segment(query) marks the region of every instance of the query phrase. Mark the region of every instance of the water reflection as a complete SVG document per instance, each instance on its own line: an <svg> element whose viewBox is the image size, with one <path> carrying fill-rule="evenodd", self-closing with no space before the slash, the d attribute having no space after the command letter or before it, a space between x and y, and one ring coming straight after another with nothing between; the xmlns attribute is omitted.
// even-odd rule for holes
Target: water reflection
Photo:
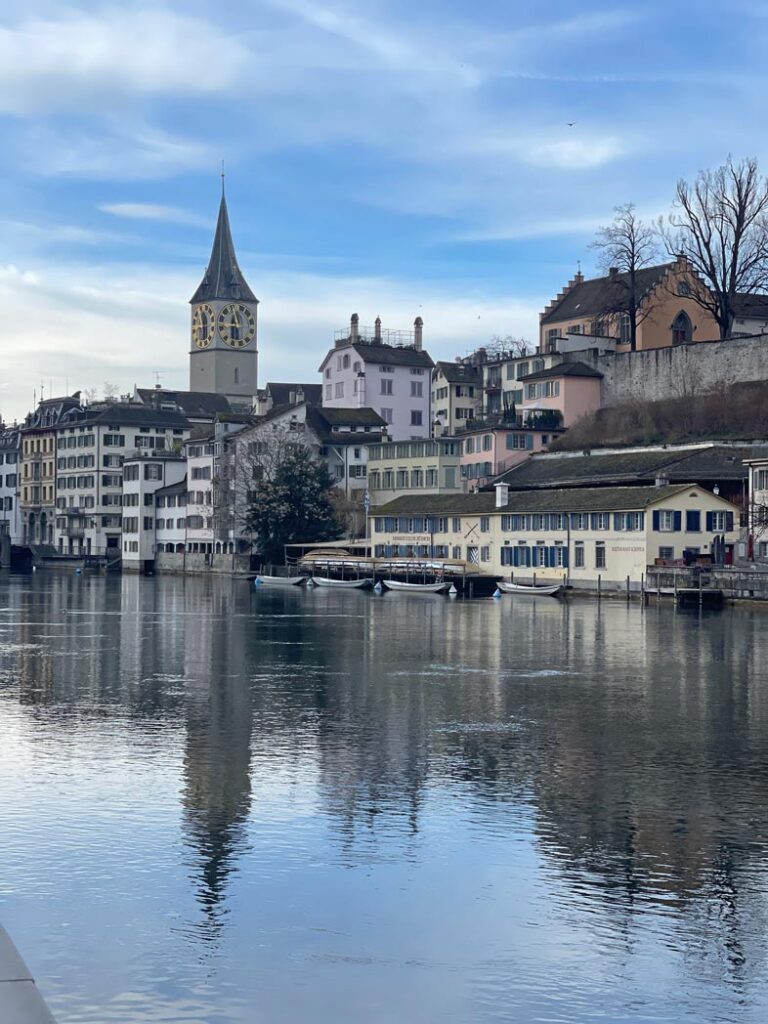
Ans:
<svg viewBox="0 0 768 1024"><path fill-rule="evenodd" d="M768 726L765 615L744 610L700 617L656 607L546 601L456 602L391 595L251 591L229 581L63 576L0 580L0 693L5 741L0 764L8 840L0 857L4 898L18 918L18 930L43 944L43 965L60 1006L85 1021L128 1020L120 991L139 990L159 1009L145 1020L358 1020L355 1002L388 992L377 1019L574 1019L596 1008L609 1020L737 1020L765 1005ZM55 876L62 915L71 921L84 894L130 920L130 957L119 965L95 953L100 1000L84 981L74 997L60 938L43 930L35 897L49 891ZM76 948L99 923L95 911L68 933ZM218 957L199 990L195 965L213 951ZM87 806L105 807L99 832L82 810ZM116 889L105 878L118 860L125 866Z"/></svg>

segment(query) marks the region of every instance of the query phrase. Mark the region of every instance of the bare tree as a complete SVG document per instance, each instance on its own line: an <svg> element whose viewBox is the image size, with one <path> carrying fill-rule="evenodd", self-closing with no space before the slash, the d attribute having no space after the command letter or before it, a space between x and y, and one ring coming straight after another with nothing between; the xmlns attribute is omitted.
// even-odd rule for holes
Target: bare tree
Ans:
<svg viewBox="0 0 768 1024"><path fill-rule="evenodd" d="M598 251L598 265L604 272L615 274L615 291L605 312L616 317L626 315L628 319L631 351L636 349L638 325L651 313L650 306L643 308L642 302L643 294L638 281L638 272L656 261L659 255L658 230L638 217L634 204L628 203L615 208L615 216L612 224L600 228L590 247Z"/></svg>
<svg viewBox="0 0 768 1024"><path fill-rule="evenodd" d="M498 335L493 335L487 347L487 352L491 355L519 357L528 355L534 352L535 346L529 341L524 338L511 335L502 336Z"/></svg>
<svg viewBox="0 0 768 1024"><path fill-rule="evenodd" d="M768 288L768 180L761 176L756 159L750 158L735 164L730 156L726 162L714 171L701 171L692 186L682 179L677 184L675 205L663 232L664 241L671 255L685 258L695 273L690 284L690 298L717 320L721 339L729 338L732 332L737 294L759 292Z"/></svg>

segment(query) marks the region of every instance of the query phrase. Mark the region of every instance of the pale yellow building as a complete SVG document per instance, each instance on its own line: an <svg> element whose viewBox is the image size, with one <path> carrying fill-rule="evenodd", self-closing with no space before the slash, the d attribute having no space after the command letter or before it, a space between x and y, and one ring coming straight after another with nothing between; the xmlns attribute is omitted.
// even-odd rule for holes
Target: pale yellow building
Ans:
<svg viewBox="0 0 768 1024"><path fill-rule="evenodd" d="M374 556L460 558L491 574L518 578L567 579L572 586L589 586L624 587L628 578L636 590L650 565L682 563L686 551L691 556L709 556L715 536L725 537L727 561L738 538L738 509L733 504L695 484L668 486L581 488L527 492L509 492L505 485L498 485L495 492L467 494L401 497L375 510L371 534Z"/></svg>
<svg viewBox="0 0 768 1024"><path fill-rule="evenodd" d="M419 495L432 494L459 493L462 488L460 469L462 442L452 438L389 442L368 445L368 488L370 504L374 507L404 495L414 494Z"/></svg>

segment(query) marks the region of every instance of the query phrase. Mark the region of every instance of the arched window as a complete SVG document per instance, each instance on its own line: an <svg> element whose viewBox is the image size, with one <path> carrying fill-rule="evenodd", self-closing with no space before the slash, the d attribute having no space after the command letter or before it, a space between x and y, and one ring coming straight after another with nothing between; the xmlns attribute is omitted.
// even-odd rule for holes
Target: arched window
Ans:
<svg viewBox="0 0 768 1024"><path fill-rule="evenodd" d="M343 355L342 366L345 369L349 368L350 364L350 356L347 354Z"/></svg>
<svg viewBox="0 0 768 1024"><path fill-rule="evenodd" d="M676 317L672 324L672 341L673 345L684 344L692 341L693 330L692 323L689 316L684 311L680 311Z"/></svg>

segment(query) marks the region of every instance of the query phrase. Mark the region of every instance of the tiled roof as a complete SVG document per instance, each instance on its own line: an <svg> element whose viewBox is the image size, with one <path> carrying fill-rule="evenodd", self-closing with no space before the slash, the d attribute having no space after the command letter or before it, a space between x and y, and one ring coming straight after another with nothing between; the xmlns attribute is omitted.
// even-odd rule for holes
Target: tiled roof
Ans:
<svg viewBox="0 0 768 1024"><path fill-rule="evenodd" d="M749 319L768 320L768 295L762 294L752 294L738 293L734 298L734 313L737 318L742 319Z"/></svg>
<svg viewBox="0 0 768 1024"><path fill-rule="evenodd" d="M63 417L59 427L107 425L163 427L181 429L189 428L190 424L187 418L180 412L162 410L136 403L114 402L103 408L89 408L82 411L74 411Z"/></svg>
<svg viewBox="0 0 768 1024"><path fill-rule="evenodd" d="M229 223L226 199L222 194L214 240L210 257L203 279L189 302L196 303L218 300L243 301L258 301L248 285L238 265Z"/></svg>
<svg viewBox="0 0 768 1024"><path fill-rule="evenodd" d="M351 346L363 362L372 364L405 366L431 368L434 364L432 359L426 351L404 346L402 347L394 346L383 343L370 343L356 342ZM319 369L324 368L329 359L336 353L337 349L333 349L328 352Z"/></svg>
<svg viewBox="0 0 768 1024"><path fill-rule="evenodd" d="M268 382L266 388L272 399L274 405L280 405L289 404L291 393L295 393L301 390L304 394L304 401L314 405L319 405L322 398L322 385L314 383L310 384L302 383L282 383Z"/></svg>
<svg viewBox="0 0 768 1024"><path fill-rule="evenodd" d="M496 482L505 482L517 490L583 486L587 483L594 486L608 486L614 484L651 482L661 474L674 483L695 480L718 481L746 479L747 473L742 461L753 449L746 447L709 446L690 450L657 449L648 451L592 453L559 455L551 454L535 456L499 477Z"/></svg>
<svg viewBox="0 0 768 1024"><path fill-rule="evenodd" d="M175 391L163 389L151 389L137 388L136 392L141 402L146 405L156 407L162 404L176 404L186 416L195 419L213 419L217 413L231 413L231 406L226 396L216 393L185 391Z"/></svg>
<svg viewBox="0 0 768 1024"><path fill-rule="evenodd" d="M487 491L469 494L403 496L375 509L375 515L415 514L450 515L482 515L497 511L502 514L511 513L619 511L641 510L652 504L670 499L697 484L687 483L686 485L664 486L565 489L530 492L510 491L508 503L502 508L496 510L496 493Z"/></svg>
<svg viewBox="0 0 768 1024"><path fill-rule="evenodd" d="M564 377L587 378L603 378L603 374L582 362L564 362L543 370L520 377L520 381L529 382L544 379Z"/></svg>
<svg viewBox="0 0 768 1024"><path fill-rule="evenodd" d="M354 407L350 408L329 408L323 407L315 410L330 426L386 426L386 421L370 407L361 408Z"/></svg>
<svg viewBox="0 0 768 1024"><path fill-rule="evenodd" d="M440 361L435 364L435 369L440 371L449 384L456 384L479 385L481 382L481 372L477 367L464 363L448 362Z"/></svg>
<svg viewBox="0 0 768 1024"><path fill-rule="evenodd" d="M546 324L601 315L626 308L628 298L629 276L626 272L583 281L574 285L563 298L542 316L541 323ZM675 264L666 263L657 266L639 269L636 273L636 288L638 297L644 296L654 288Z"/></svg>

